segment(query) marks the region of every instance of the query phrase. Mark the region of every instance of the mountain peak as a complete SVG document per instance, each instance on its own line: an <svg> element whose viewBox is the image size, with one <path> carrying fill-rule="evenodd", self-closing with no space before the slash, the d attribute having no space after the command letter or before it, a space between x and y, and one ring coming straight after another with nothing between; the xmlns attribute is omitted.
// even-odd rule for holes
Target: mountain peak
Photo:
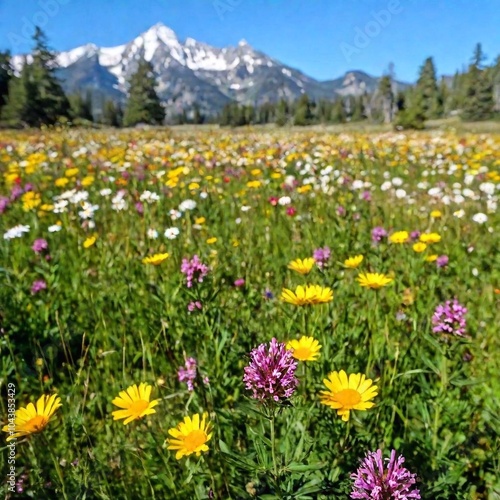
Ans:
<svg viewBox="0 0 500 500"><path fill-rule="evenodd" d="M249 46L248 42L244 39L241 39L238 43L238 47L249 47Z"/></svg>
<svg viewBox="0 0 500 500"><path fill-rule="evenodd" d="M163 24L164 23L159 22L154 25L141 35L144 39L156 39L168 45L173 42L178 44L178 39L176 33L170 28Z"/></svg>

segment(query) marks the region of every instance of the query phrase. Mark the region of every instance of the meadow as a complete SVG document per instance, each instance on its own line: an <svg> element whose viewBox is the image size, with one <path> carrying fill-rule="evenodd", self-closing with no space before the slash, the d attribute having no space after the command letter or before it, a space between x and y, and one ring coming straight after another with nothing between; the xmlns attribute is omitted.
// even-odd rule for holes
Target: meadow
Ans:
<svg viewBox="0 0 500 500"><path fill-rule="evenodd" d="M0 371L1 471L0 492L13 498L112 499L298 498L303 499L500 499L500 358L499 354L500 248L498 201L500 193L500 135L436 131L415 133L341 133L283 130L75 130L3 131L0 140Z"/></svg>

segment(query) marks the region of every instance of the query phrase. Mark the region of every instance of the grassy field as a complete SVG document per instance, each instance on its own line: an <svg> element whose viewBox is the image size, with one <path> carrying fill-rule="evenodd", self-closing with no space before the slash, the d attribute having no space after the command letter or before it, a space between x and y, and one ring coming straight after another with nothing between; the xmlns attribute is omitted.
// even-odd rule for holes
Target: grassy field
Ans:
<svg viewBox="0 0 500 500"><path fill-rule="evenodd" d="M497 203L500 192L500 135L480 130L481 136L442 126L423 133L402 134L389 131L176 129L172 130L3 132L0 141L0 278L0 360L1 414L5 432L1 452L1 492L14 498L121 499L263 498L348 499L353 491L357 498L392 498L385 472L363 491L352 476L368 453L380 450L386 459L394 449L412 475L396 481L404 498L441 499L500 499L500 394L499 369L500 238ZM365 375L372 385L353 375L346 384L339 372ZM315 357L316 343L297 342L304 336L316 339L321 347ZM57 393L57 397L35 407L28 404ZM372 493L377 480L383 492Z"/></svg>

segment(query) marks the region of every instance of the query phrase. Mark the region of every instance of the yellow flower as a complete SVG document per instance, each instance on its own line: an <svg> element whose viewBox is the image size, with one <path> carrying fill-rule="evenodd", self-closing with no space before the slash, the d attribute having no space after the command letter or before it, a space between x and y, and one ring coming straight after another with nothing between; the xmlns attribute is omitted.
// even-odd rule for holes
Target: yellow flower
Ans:
<svg viewBox="0 0 500 500"><path fill-rule="evenodd" d="M307 258L303 259L297 259L289 263L288 268L301 274L304 275L308 274L314 266L315 262L314 258Z"/></svg>
<svg viewBox="0 0 500 500"><path fill-rule="evenodd" d="M358 276L357 280L361 286L373 289L378 289L385 286L394 280L393 279L383 274L377 273L363 273Z"/></svg>
<svg viewBox="0 0 500 500"><path fill-rule="evenodd" d="M333 291L327 287L324 288L319 285L307 285L304 287L300 285L296 287L295 293L294 291L284 288L282 291L281 300L288 303L301 306L304 305L312 305L330 302L333 300Z"/></svg>
<svg viewBox="0 0 500 500"><path fill-rule="evenodd" d="M252 169L251 171L251 175L256 176L262 175L260 174L262 173L261 169L257 169L259 168L256 169Z"/></svg>
<svg viewBox="0 0 500 500"><path fill-rule="evenodd" d="M145 257L142 261L145 264L151 264L156 266L160 264L166 260L169 256L169 253L162 253L158 254L153 254L155 255Z"/></svg>
<svg viewBox="0 0 500 500"><path fill-rule="evenodd" d="M439 234L435 233L424 233L420 235L420 241L424 243L429 244L436 243L441 241L441 237Z"/></svg>
<svg viewBox="0 0 500 500"><path fill-rule="evenodd" d="M310 184L306 184L306 185L301 186L297 188L297 192L300 194L306 193L307 192L311 190L312 190L312 186Z"/></svg>
<svg viewBox="0 0 500 500"><path fill-rule="evenodd" d="M56 187L64 187L67 183L68 185L69 180L68 179L63 177L64 178L60 178L56 179L54 183Z"/></svg>
<svg viewBox="0 0 500 500"><path fill-rule="evenodd" d="M44 204L40 206L40 210L48 212L52 211L54 209L54 205L50 204Z"/></svg>
<svg viewBox="0 0 500 500"><path fill-rule="evenodd" d="M96 241L97 237L95 235L90 237L89 237L84 241L83 246L84 248L88 248L94 245Z"/></svg>
<svg viewBox="0 0 500 500"><path fill-rule="evenodd" d="M29 403L26 408L19 408L15 413L15 419L14 424L8 424L3 427L2 431L10 433L6 440L9 441L18 437L26 436L31 434L40 432L46 427L55 411L61 406L61 400L55 393L51 396L43 395L37 400L36 407L33 403Z"/></svg>
<svg viewBox="0 0 500 500"><path fill-rule="evenodd" d="M95 180L94 176L87 176L82 179L81 184L83 187L87 187L93 184Z"/></svg>
<svg viewBox="0 0 500 500"><path fill-rule="evenodd" d="M412 247L415 252L420 253L426 250L427 246L426 244L421 242L417 242Z"/></svg>
<svg viewBox="0 0 500 500"><path fill-rule="evenodd" d="M174 428L169 429L168 433L174 438L167 438L168 450L176 450L176 454L175 458L179 460L183 457L196 453L196 456L200 456L201 452L207 452L209 449L207 443L212 437L211 426L207 419L208 415L204 412L200 423L200 418L199 414L195 414L191 417L187 416Z"/></svg>
<svg viewBox="0 0 500 500"><path fill-rule="evenodd" d="M36 193L32 191L27 191L21 198L21 199L23 203L23 210L25 211L29 211L35 208L41 204L41 198L39 193Z"/></svg>
<svg viewBox="0 0 500 500"><path fill-rule="evenodd" d="M70 168L65 171L65 176L69 178L77 175L79 171L78 168Z"/></svg>
<svg viewBox="0 0 500 500"><path fill-rule="evenodd" d="M195 218L194 222L199 225L203 225L206 221L205 217L198 217L196 218Z"/></svg>
<svg viewBox="0 0 500 500"><path fill-rule="evenodd" d="M430 216L433 218L441 218L442 216L442 212L439 210L433 210L432 212L431 210Z"/></svg>
<svg viewBox="0 0 500 500"><path fill-rule="evenodd" d="M248 181L247 183L247 187L252 188L259 188L261 186L262 182L258 180L254 180L252 181Z"/></svg>
<svg viewBox="0 0 500 500"><path fill-rule="evenodd" d="M344 266L348 268L353 269L357 268L360 265L364 258L363 255L359 255L349 258L344 261Z"/></svg>
<svg viewBox="0 0 500 500"><path fill-rule="evenodd" d="M336 410L338 415L342 417L342 420L348 422L351 410L360 410L364 411L373 407L374 403L370 401L378 394L378 387L373 385L372 380L366 378L366 376L359 373L347 375L345 371L341 370L340 372L334 371L329 374L327 379L322 380L328 390L326 391L321 391L320 402Z"/></svg>
<svg viewBox="0 0 500 500"><path fill-rule="evenodd" d="M405 243L409 238L409 233L406 231L400 231L393 233L389 238L390 243L395 243L400 244Z"/></svg>
<svg viewBox="0 0 500 500"><path fill-rule="evenodd" d="M424 259L428 262L433 262L437 260L438 256L437 254L432 254L434 255L430 255Z"/></svg>
<svg viewBox="0 0 500 500"><path fill-rule="evenodd" d="M200 185L196 182L192 182L188 185L188 189L190 190L194 190L199 189Z"/></svg>
<svg viewBox="0 0 500 500"><path fill-rule="evenodd" d="M138 386L135 384L129 387L124 391L120 391L119 396L112 400L112 404L122 409L112 412L113 420L125 419L123 423L126 425L132 421L157 412L153 408L161 401L158 399L150 401L150 397L152 386L143 382Z"/></svg>
<svg viewBox="0 0 500 500"><path fill-rule="evenodd" d="M286 349L294 351L291 353L295 359L302 361L315 361L320 356L319 352L322 347L317 340L312 337L303 336L298 340L293 340L289 341L286 345Z"/></svg>
<svg viewBox="0 0 500 500"><path fill-rule="evenodd" d="M217 237L211 237L206 240L206 243L210 245L211 244L213 244L217 242Z"/></svg>
<svg viewBox="0 0 500 500"><path fill-rule="evenodd" d="M282 177L282 174L279 172L274 172L271 174L271 178L274 179L278 179Z"/></svg>

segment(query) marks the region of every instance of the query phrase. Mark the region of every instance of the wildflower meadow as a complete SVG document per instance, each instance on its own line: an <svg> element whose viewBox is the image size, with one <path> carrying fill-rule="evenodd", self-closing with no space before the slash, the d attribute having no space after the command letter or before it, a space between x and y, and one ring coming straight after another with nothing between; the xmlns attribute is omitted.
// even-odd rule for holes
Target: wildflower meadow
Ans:
<svg viewBox="0 0 500 500"><path fill-rule="evenodd" d="M500 246L498 204L500 193L500 136L450 132L374 133L246 129L236 131L195 128L109 131L73 129L3 132L0 141L0 420L2 425L0 493L9 498L60 499L402 499L500 499L500 335Z"/></svg>

